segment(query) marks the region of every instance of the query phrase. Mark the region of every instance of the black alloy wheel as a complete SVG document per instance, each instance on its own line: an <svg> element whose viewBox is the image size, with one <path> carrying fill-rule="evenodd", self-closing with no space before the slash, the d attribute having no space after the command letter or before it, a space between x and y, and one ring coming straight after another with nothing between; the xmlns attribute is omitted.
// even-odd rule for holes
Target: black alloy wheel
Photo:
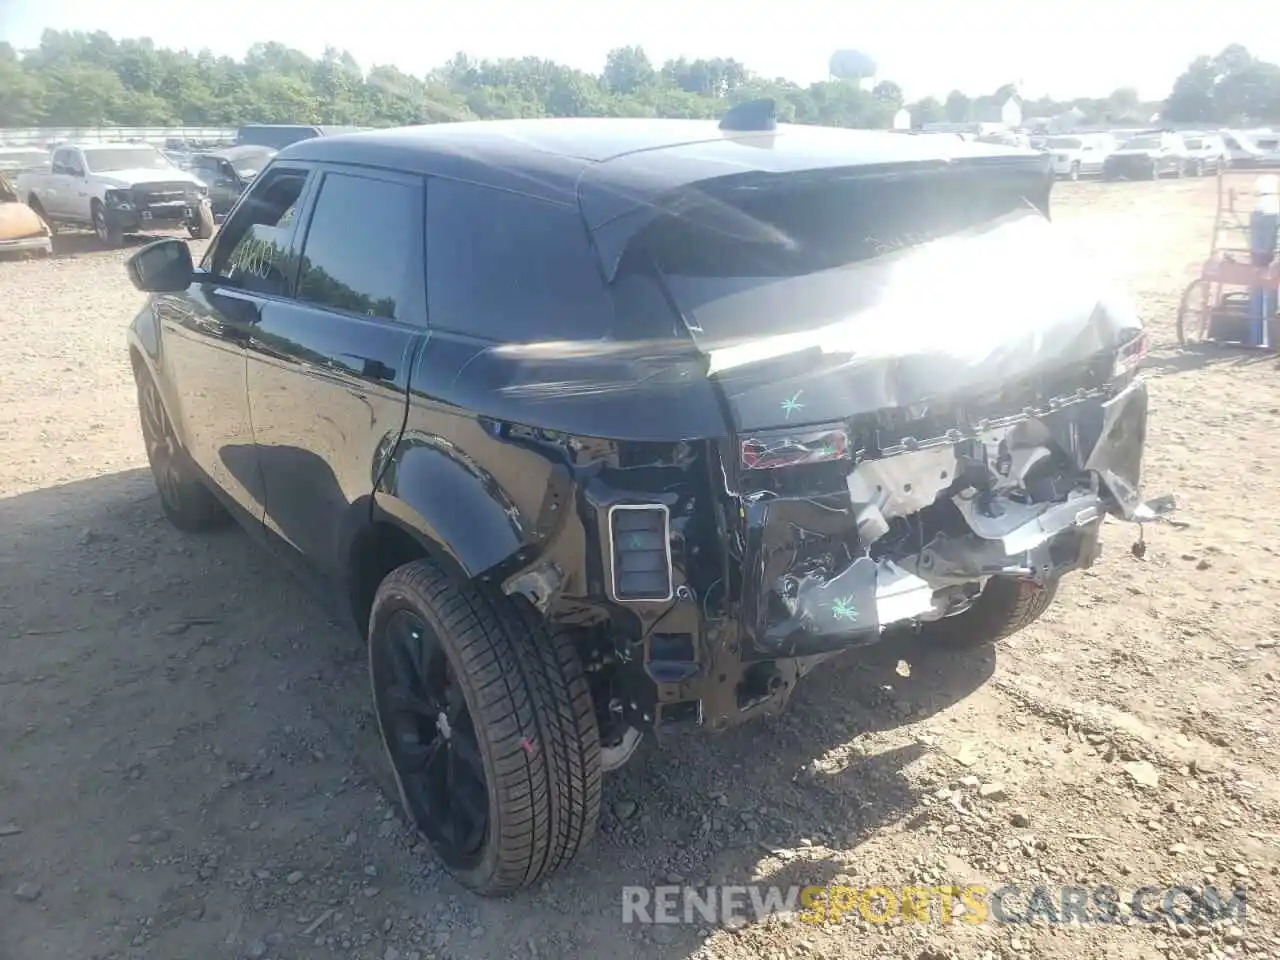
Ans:
<svg viewBox="0 0 1280 960"><path fill-rule="evenodd" d="M141 423L149 461L160 497L165 503L176 504L179 499L179 480L176 461L177 442L157 387L148 377L139 389L139 400Z"/></svg>
<svg viewBox="0 0 1280 960"><path fill-rule="evenodd" d="M473 867L488 828L488 786L476 731L460 685L439 639L422 618L406 608L390 615L385 626L385 642L370 648L373 686L388 752L396 770L407 810L445 861L453 870Z"/></svg>
<svg viewBox="0 0 1280 960"><path fill-rule="evenodd" d="M164 514L176 528L189 532L198 532L224 525L230 518L217 499L204 484L179 442L154 379L145 371L138 369L135 373L137 384L140 421L148 459Z"/></svg>
<svg viewBox="0 0 1280 960"><path fill-rule="evenodd" d="M458 882L482 896L501 896L533 884L573 860L594 835L600 807L602 762L595 707L572 630L543 621L531 605L473 581L442 562L424 557L395 569L384 578L374 595L368 630L370 680L376 716L398 795L408 820L423 835Z"/></svg>

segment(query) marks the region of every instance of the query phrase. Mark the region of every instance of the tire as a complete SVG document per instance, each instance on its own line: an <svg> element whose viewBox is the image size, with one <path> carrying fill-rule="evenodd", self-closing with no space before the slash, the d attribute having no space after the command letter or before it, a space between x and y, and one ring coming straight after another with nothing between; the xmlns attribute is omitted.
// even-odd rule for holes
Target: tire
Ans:
<svg viewBox="0 0 1280 960"><path fill-rule="evenodd" d="M185 450L178 441L157 386L151 375L135 368L140 419L149 462L165 516L180 531L197 533L227 525L231 518L216 497L203 482Z"/></svg>
<svg viewBox="0 0 1280 960"><path fill-rule="evenodd" d="M1004 577L993 577L973 604L964 612L922 625L921 636L930 643L954 649L966 649L991 644L1020 631L1039 619L1051 605L1056 595L1058 581L1054 580L1043 586L1030 581Z"/></svg>
<svg viewBox="0 0 1280 960"><path fill-rule="evenodd" d="M595 833L601 798L601 751L593 701L571 634L543 624L529 606L458 577L426 558L403 566L389 574L376 591L369 623L369 670L379 729L405 813L460 884L483 896L501 896L535 883L571 861Z"/></svg>
<svg viewBox="0 0 1280 960"><path fill-rule="evenodd" d="M101 203L94 201L91 210L92 224L99 241L109 248L116 249L123 245L124 237L123 232L117 224L113 224L107 216L105 208Z"/></svg>
<svg viewBox="0 0 1280 960"><path fill-rule="evenodd" d="M1176 319L1176 333L1179 344L1184 345L1203 340L1206 333L1209 289L1207 281L1201 278L1196 278L1187 285L1180 298ZM1199 304L1194 301L1196 293L1200 294Z"/></svg>
<svg viewBox="0 0 1280 960"><path fill-rule="evenodd" d="M197 206L193 220L187 224L188 233L192 239L207 240L213 236L215 229L215 222L211 205L207 203L202 203Z"/></svg>

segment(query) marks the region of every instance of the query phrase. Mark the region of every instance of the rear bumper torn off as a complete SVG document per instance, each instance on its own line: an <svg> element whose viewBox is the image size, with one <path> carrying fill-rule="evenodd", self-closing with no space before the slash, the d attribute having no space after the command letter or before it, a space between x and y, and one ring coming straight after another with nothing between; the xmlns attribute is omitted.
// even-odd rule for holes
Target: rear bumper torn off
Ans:
<svg viewBox="0 0 1280 960"><path fill-rule="evenodd" d="M742 617L749 655L761 658L801 656L874 641L886 626L938 619L964 610L993 575L1045 583L1094 562L1099 553L1099 534L1105 515L1142 523L1156 516L1139 494L1142 452L1146 434L1147 395L1140 379L1112 396L1083 398L1045 414L1016 416L959 441L932 442L909 451L859 462L847 478L847 491L812 497L762 497L749 502Z"/></svg>

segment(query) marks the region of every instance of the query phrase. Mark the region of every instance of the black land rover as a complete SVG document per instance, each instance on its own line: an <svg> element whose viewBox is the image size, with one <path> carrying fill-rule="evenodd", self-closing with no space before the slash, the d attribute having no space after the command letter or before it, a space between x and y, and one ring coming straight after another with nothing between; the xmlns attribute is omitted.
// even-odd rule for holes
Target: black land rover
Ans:
<svg viewBox="0 0 1280 960"><path fill-rule="evenodd" d="M1061 576L1094 561L1105 515L1143 523L1162 514L1138 495L1148 396L1135 371L1146 345L1140 320L1077 265L1047 219L1052 179L1042 154L945 138L781 125L755 111L721 122L579 119L461 123L312 139L281 150L238 202L197 268L184 241L159 240L132 256L130 278L153 295L128 332L144 435L163 510L180 529L202 530L233 516L341 598L367 641L375 709L406 812L462 883L487 895L515 890L567 862L592 837L603 773L627 761L641 737L684 723L723 729L785 704L799 677L836 652L912 630L947 646L992 642L1032 622L1049 606Z"/></svg>

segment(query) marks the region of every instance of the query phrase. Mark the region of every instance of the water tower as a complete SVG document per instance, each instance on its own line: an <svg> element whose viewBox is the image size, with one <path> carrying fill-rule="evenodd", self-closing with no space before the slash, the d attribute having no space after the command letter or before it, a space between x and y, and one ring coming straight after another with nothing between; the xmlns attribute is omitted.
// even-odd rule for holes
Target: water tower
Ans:
<svg viewBox="0 0 1280 960"><path fill-rule="evenodd" d="M829 72L832 77L849 82L861 87L873 81L877 72L876 62L869 55L859 50L844 49L834 52L829 61Z"/></svg>

